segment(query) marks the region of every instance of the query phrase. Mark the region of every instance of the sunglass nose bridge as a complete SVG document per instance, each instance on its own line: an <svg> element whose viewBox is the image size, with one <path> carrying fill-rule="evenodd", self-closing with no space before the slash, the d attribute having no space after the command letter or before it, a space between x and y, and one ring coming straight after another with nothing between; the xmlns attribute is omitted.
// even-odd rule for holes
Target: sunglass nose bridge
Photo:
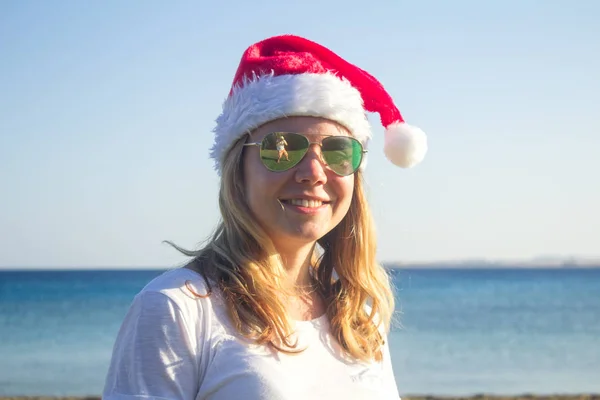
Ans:
<svg viewBox="0 0 600 400"><path fill-rule="evenodd" d="M308 141L308 145L307 152L310 151L311 147L315 146L318 147L318 152L321 157L322 155L322 142L316 141Z"/></svg>
<svg viewBox="0 0 600 400"><path fill-rule="evenodd" d="M320 161L323 166L323 167L327 167L327 163L324 157L322 149L322 143L320 142L309 142L309 145L307 149L303 158L306 158L313 147L314 144L317 147L312 151L316 152L316 158Z"/></svg>

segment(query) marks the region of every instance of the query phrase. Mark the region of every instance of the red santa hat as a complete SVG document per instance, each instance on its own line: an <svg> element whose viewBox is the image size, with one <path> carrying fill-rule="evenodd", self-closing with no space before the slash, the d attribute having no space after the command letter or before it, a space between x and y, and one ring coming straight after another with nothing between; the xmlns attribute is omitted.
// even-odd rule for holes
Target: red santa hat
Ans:
<svg viewBox="0 0 600 400"><path fill-rule="evenodd" d="M234 78L231 90L223 105L223 111L216 121L214 144L210 153L215 162L215 167L220 175L223 157L236 140L243 135L272 120L292 116L307 116L322 117L336 122L346 127L356 139L362 142L365 148L371 136L371 130L365 112L377 112L385 130L384 153L393 164L407 169L422 161L427 151L427 138L422 130L406 123L392 99L378 80L365 71L346 61L326 47L298 36L284 35L269 38L252 45L244 52Z"/></svg>

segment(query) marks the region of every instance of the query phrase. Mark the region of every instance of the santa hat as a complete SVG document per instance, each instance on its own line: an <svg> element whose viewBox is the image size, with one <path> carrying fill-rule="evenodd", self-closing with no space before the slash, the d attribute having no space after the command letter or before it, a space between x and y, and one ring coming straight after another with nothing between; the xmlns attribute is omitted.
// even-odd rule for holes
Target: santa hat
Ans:
<svg viewBox="0 0 600 400"><path fill-rule="evenodd" d="M406 168L411 167L422 161L427 151L427 138L422 130L406 123L392 99L379 81L365 71L343 59L325 47L301 37L289 35L268 38L251 46L244 52L234 78L231 90L223 105L223 111L216 121L214 144L210 153L215 162L215 168L220 175L223 157L238 138L272 120L292 116L305 116L322 117L336 122L347 128L365 147L371 136L371 130L365 112L379 112L382 125L385 129L384 154L395 165Z"/></svg>

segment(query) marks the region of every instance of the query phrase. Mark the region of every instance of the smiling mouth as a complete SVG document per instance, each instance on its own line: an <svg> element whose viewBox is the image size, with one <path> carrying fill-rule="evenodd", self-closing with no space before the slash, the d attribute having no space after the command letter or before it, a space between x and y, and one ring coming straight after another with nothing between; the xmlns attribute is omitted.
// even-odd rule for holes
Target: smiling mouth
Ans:
<svg viewBox="0 0 600 400"><path fill-rule="evenodd" d="M317 200L295 199L280 199L281 203L289 205L291 205L308 208L317 208L322 206L323 205L331 203L329 202Z"/></svg>

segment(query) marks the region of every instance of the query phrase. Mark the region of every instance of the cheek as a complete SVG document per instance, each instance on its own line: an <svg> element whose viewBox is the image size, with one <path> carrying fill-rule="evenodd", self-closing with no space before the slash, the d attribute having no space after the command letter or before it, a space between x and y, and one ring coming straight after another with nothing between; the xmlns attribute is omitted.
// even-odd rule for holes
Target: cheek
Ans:
<svg viewBox="0 0 600 400"><path fill-rule="evenodd" d="M244 154L243 163L244 186L245 186L247 196L252 198L255 194L260 193L260 189L256 189L264 184L261 181L264 175L260 169L261 165L257 165L255 154L250 151Z"/></svg>
<svg viewBox="0 0 600 400"><path fill-rule="evenodd" d="M252 162L249 158L247 154L244 154L243 165L244 186L245 190L245 200L252 212L256 214L256 204L260 201L256 198L260 191L260 183L257 175L255 171L254 172L255 167Z"/></svg>
<svg viewBox="0 0 600 400"><path fill-rule="evenodd" d="M350 206L353 194L354 188L354 176L341 178L337 183L336 189L339 201L339 212L343 214L342 216L346 214Z"/></svg>
<svg viewBox="0 0 600 400"><path fill-rule="evenodd" d="M245 200L253 213L257 215L258 207L262 201L262 195L265 193L262 189L263 186L259 179L254 175L247 173L245 183Z"/></svg>
<svg viewBox="0 0 600 400"><path fill-rule="evenodd" d="M252 159L250 154L244 161L244 182L246 197L246 201L251 209L255 214L259 214L263 213L273 197L278 183L275 175L271 173L258 161L258 157Z"/></svg>

